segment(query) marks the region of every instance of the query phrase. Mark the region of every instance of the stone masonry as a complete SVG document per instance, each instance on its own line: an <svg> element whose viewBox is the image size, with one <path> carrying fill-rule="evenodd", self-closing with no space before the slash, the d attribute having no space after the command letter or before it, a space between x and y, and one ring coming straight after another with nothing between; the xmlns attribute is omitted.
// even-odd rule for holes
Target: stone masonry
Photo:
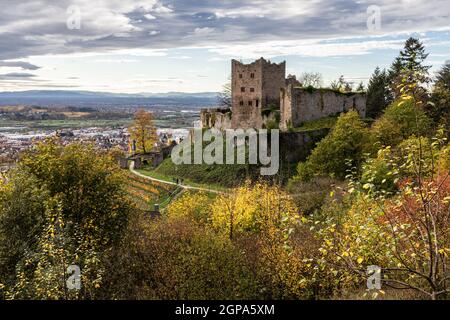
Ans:
<svg viewBox="0 0 450 320"><path fill-rule="evenodd" d="M357 110L361 117L365 117L366 111L366 95L363 93L354 93L356 92L343 93L330 89L322 88L320 89L295 87L289 84L286 88L281 90L280 101L280 122L279 126L281 130L286 130L292 127L297 127L305 122L319 119L328 116L336 115L353 109Z"/></svg>
<svg viewBox="0 0 450 320"><path fill-rule="evenodd" d="M278 64L272 63L262 58L250 64L245 64L232 59L232 115L231 128L262 128L263 124L262 109L270 107L279 109L280 103L280 89L285 86L285 74L286 66L285 62Z"/></svg>
<svg viewBox="0 0 450 320"><path fill-rule="evenodd" d="M366 94L357 92L343 93L328 89L301 88L299 83L294 76L289 76L286 80L286 63L275 64L262 58L247 65L236 60L232 60L231 86L232 108L225 108L203 109L201 113L201 125L205 128L214 128L222 130L239 128L246 129L251 128L260 129L272 126L275 122L282 131L301 125L301 123L340 113L355 108L363 118L366 112Z"/></svg>

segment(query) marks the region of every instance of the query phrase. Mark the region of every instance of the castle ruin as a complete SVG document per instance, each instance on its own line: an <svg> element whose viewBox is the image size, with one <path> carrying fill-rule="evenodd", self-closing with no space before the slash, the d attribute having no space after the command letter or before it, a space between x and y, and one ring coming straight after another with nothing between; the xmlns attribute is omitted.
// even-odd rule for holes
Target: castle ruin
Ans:
<svg viewBox="0 0 450 320"><path fill-rule="evenodd" d="M232 59L231 88L231 97L232 103L231 108L223 108L201 109L201 125L205 128L215 128L220 130L233 129L245 129L252 128L256 129L273 128L278 128L283 131L287 131L300 125L305 122L341 113L353 109L357 110L362 118L366 114L366 94L358 92L350 92L344 93L325 88L316 89L309 87L304 89L294 76L289 76L286 80L286 63L275 64L262 58L249 64L245 64Z"/></svg>

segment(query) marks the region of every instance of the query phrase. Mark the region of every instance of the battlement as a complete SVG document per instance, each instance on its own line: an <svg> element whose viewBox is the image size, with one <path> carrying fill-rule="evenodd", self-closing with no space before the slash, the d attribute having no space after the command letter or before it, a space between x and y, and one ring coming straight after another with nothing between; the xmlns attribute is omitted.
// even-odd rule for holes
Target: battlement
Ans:
<svg viewBox="0 0 450 320"><path fill-rule="evenodd" d="M247 64L234 59L231 60L233 65L237 67L241 67L245 68L248 67L253 68L261 66L285 68L286 62L284 61L280 63L275 63L265 59L262 56L260 59L256 60L253 62Z"/></svg>

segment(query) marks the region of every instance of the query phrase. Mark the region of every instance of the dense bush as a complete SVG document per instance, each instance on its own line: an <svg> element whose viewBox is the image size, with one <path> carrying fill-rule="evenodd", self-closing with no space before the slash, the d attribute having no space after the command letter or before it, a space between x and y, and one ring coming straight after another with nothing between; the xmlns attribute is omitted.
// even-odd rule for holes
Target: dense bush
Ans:
<svg viewBox="0 0 450 320"><path fill-rule="evenodd" d="M377 120L373 125L372 131L378 142L383 146L395 146L403 140L409 138L411 135L422 136L429 134L430 130L431 121L422 109L415 105L413 99L408 99L404 100L397 100L386 109L382 117Z"/></svg>
<svg viewBox="0 0 450 320"><path fill-rule="evenodd" d="M329 135L319 142L305 163L298 164L298 179L305 181L309 180L314 175L327 175L341 179L345 177L350 166L354 166L359 167L364 158L364 154L372 150L371 138L369 130L356 111L350 111L341 115Z"/></svg>

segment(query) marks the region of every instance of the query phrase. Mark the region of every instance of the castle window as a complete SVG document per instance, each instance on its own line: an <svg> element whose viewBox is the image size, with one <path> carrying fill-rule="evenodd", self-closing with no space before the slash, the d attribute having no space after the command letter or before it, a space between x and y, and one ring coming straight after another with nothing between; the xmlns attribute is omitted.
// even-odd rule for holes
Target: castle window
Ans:
<svg viewBox="0 0 450 320"><path fill-rule="evenodd" d="M241 87L241 92L245 92L245 87Z"/></svg>
<svg viewBox="0 0 450 320"><path fill-rule="evenodd" d="M243 106L244 104L244 102L242 101L240 101L240 106Z"/></svg>
<svg viewBox="0 0 450 320"><path fill-rule="evenodd" d="M242 74L239 74L239 78L243 79L242 78Z"/></svg>
<svg viewBox="0 0 450 320"><path fill-rule="evenodd" d="M250 92L254 92L256 90L254 88L250 88Z"/></svg>
<svg viewBox="0 0 450 320"><path fill-rule="evenodd" d="M248 101L248 106L252 106L252 101Z"/></svg>
<svg viewBox="0 0 450 320"><path fill-rule="evenodd" d="M253 74L252 72L250 75L251 78L254 78L255 76L254 72Z"/></svg>
<svg viewBox="0 0 450 320"><path fill-rule="evenodd" d="M259 99L256 99L256 107L259 107Z"/></svg>

